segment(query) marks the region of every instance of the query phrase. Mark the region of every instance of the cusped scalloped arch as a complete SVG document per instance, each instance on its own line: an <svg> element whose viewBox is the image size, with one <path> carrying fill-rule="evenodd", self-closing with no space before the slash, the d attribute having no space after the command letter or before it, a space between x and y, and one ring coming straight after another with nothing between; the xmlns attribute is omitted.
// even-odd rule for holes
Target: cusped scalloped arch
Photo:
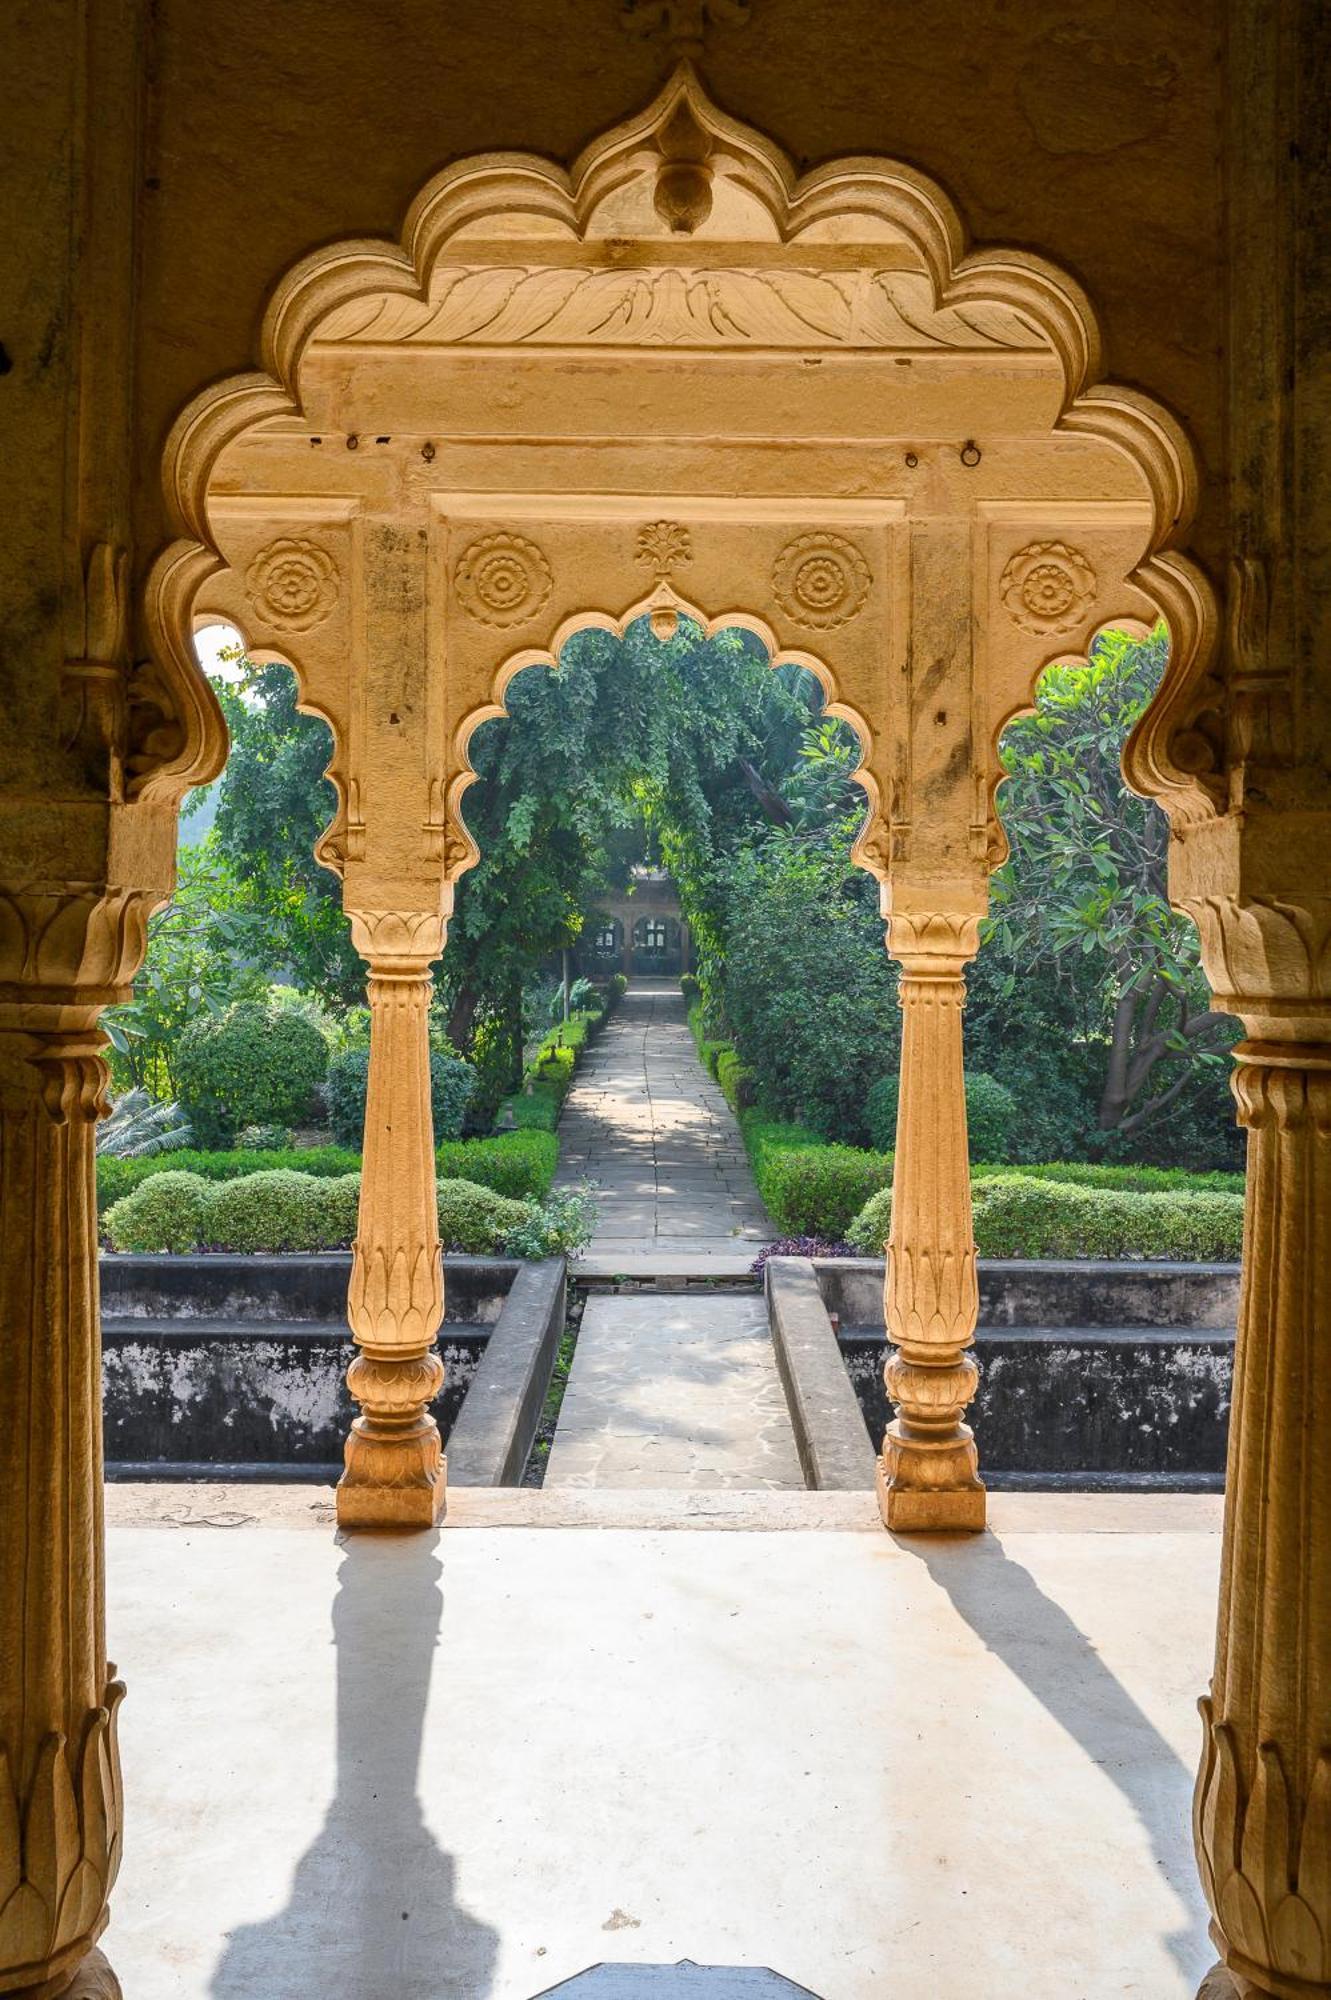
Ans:
<svg viewBox="0 0 1331 2000"><path fill-rule="evenodd" d="M1000 246L969 250L961 217L942 189L907 165L876 157L838 159L800 177L779 146L714 106L689 64L683 64L649 106L592 143L569 170L534 155L495 153L462 160L436 176L411 205L400 242L353 239L310 253L279 281L263 321L259 371L233 377L202 392L181 415L166 443L164 473L169 508L180 538L161 554L146 584L146 620L157 664L186 720L184 747L137 778L138 795L174 795L212 775L216 763L188 638L193 599L221 560L208 521L209 482L227 444L272 418L302 414L301 364L311 342L338 325L338 315L375 300L428 303L436 273L451 247L475 232L585 241L632 223L645 237L668 238L668 225L651 211L652 185L682 127L696 134L684 152L705 150L723 220L745 214L754 240L784 247L867 229L904 247L928 279L936 310L1002 308L1017 316L1056 359L1063 383L1056 427L1098 438L1125 456L1140 474L1153 512L1149 547L1129 580L1157 607L1171 629L1171 659L1164 686L1130 744L1127 765L1134 784L1160 798L1176 822L1208 816L1217 808L1199 759L1173 753L1173 741L1208 669L1217 631L1214 597L1205 575L1180 549L1197 495L1195 461L1182 429L1161 406L1139 392L1104 381L1100 334L1090 301L1070 276L1036 255Z"/></svg>
<svg viewBox="0 0 1331 2000"><path fill-rule="evenodd" d="M811 671L824 693L824 713L849 724L861 747L861 762L851 775L867 797L868 815L852 858L877 873L880 864L867 850L880 809L879 787L867 763L874 736L869 720L840 697L835 674L825 660L807 649L784 646L765 618L741 606L712 615L672 590L661 588L617 613L591 606L562 620L545 646L526 646L508 656L497 670L491 700L468 713L459 725L456 741L466 766L450 786L448 803L451 821L464 835L467 851L453 860L448 872L454 880L479 860L479 850L467 827L461 803L477 776L470 757L470 739L483 723L508 717L507 692L515 677L529 667L553 669L566 642L581 631L600 630L622 639L633 622L659 614L664 607L672 617L696 623L707 640L725 630L742 629L752 634L765 649L770 670L793 664Z"/></svg>

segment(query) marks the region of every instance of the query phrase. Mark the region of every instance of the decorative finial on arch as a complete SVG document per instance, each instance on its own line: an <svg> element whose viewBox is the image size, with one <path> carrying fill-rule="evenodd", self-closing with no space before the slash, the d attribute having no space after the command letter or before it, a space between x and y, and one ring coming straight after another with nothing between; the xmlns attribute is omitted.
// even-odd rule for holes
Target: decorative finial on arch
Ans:
<svg viewBox="0 0 1331 2000"><path fill-rule="evenodd" d="M643 40L663 39L676 59L694 60L702 55L708 29L716 25L743 26L749 21L752 0L621 0L621 18L625 31Z"/></svg>
<svg viewBox="0 0 1331 2000"><path fill-rule="evenodd" d="M681 96L657 132L657 145L662 157L656 176L653 199L656 212L674 233L691 234L706 221L712 209L712 136L701 123L687 96Z"/></svg>

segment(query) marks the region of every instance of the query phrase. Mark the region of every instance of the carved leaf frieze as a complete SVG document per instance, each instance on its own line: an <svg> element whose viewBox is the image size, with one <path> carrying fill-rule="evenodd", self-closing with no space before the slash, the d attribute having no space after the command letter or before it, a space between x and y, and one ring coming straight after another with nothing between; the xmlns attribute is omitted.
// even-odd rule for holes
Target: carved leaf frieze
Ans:
<svg viewBox="0 0 1331 2000"><path fill-rule="evenodd" d="M338 308L320 330L320 341L425 344L650 345L942 349L1011 349L1042 352L1046 345L1017 311L1002 303L986 302L936 309L928 277L903 270L836 271L685 267L641 269L502 266L446 269L435 277L435 296L427 302L393 295Z"/></svg>

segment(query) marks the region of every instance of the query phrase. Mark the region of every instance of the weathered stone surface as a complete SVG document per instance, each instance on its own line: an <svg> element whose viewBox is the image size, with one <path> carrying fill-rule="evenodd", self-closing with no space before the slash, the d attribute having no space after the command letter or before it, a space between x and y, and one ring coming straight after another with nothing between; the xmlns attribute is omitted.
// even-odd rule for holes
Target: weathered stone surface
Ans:
<svg viewBox="0 0 1331 2000"><path fill-rule="evenodd" d="M587 1304L546 1473L546 1487L729 1488L801 1488L805 1483L760 1297L711 1295L693 1297L593 1296Z"/></svg>
<svg viewBox="0 0 1331 2000"><path fill-rule="evenodd" d="M701 1066L688 1031L683 997L676 983L633 980L615 1013L584 1059L560 1120L560 1183L589 1178L598 1184L598 1220L589 1255L615 1270L634 1274L652 1257L718 1258L730 1265L744 1252L743 1269L772 1232L747 1164L735 1119L718 1086Z"/></svg>

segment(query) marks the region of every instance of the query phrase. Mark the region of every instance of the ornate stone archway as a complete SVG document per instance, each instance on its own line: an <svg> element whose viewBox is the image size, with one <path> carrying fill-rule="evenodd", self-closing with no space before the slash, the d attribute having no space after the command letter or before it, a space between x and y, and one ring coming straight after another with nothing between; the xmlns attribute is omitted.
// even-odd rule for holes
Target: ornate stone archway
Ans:
<svg viewBox="0 0 1331 2000"><path fill-rule="evenodd" d="M551 662L574 626L690 617L751 628L775 660L801 660L860 735L869 811L855 857L879 878L905 1009L901 1130L887 1291L894 1421L881 1461L884 1515L893 1526L980 1527L985 1505L964 1410L977 1380L968 1350L977 1312L962 1082L964 976L1003 841L994 810L999 734L1050 660L1080 652L1109 618L1170 619L1174 655L1162 704L1173 707L1204 665L1213 622L1206 584L1174 546L1192 509L1192 458L1176 426L1144 397L1102 383L1094 316L1074 283L1023 252L971 252L944 196L911 170L879 159L838 161L800 180L772 143L720 113L685 64L646 111L595 143L569 173L526 155L487 155L447 170L414 203L400 246L357 242L314 254L280 283L264 323L264 373L220 383L184 412L166 449L166 481L183 534L151 572L146 618L163 679L193 681L189 621L220 614L296 669L304 702L333 726L339 811L321 843L369 967L374 1049L350 1316L361 1350L350 1379L362 1405L339 1498L344 1524L431 1520L442 1504L443 1472L427 1405L440 1376L432 1344L441 1309L425 1067L427 968L441 947L455 881L476 857L463 815L470 736L523 666ZM205 730L141 781L144 798L209 774L218 759Z"/></svg>

